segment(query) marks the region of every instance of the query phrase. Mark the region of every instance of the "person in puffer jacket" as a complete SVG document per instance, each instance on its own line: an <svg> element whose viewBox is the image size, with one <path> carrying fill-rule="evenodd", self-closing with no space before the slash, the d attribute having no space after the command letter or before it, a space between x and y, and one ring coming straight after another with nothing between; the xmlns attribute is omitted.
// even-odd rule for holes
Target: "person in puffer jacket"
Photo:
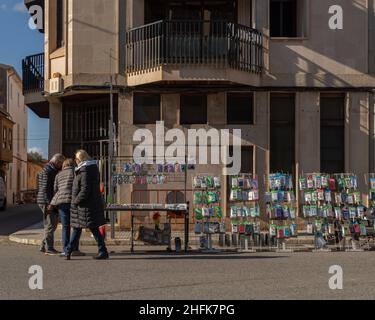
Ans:
<svg viewBox="0 0 375 320"><path fill-rule="evenodd" d="M66 159L63 164L62 171L58 173L55 179L54 188L55 194L51 204L57 208L59 213L60 219L62 226L62 237L63 251L66 256L68 246L70 241L70 235L71 231L70 222L70 215L72 196L72 191L74 176L75 165L74 160L70 159ZM77 256L84 256L84 254L80 252L77 245L74 249L72 255Z"/></svg>
<svg viewBox="0 0 375 320"><path fill-rule="evenodd" d="M64 156L60 154L55 154L49 162L38 175L38 184L37 203L39 206L43 213L44 237L40 251L48 255L56 255L60 254L54 247L54 234L56 230L58 223L58 213L51 203L54 195L54 184L55 178L59 171L61 170L64 159L65 160Z"/></svg>
<svg viewBox="0 0 375 320"><path fill-rule="evenodd" d="M83 228L90 229L98 245L98 255L93 258L99 260L104 260L109 258L108 252L105 243L105 241L98 228L105 224L104 209L104 202L100 190L100 175L98 166L96 161L92 160L85 150L81 150L76 153L76 160L77 167L75 171L75 177L73 183L71 214L71 224L73 228L72 238L68 246L66 259L70 260L73 251L79 242Z"/></svg>

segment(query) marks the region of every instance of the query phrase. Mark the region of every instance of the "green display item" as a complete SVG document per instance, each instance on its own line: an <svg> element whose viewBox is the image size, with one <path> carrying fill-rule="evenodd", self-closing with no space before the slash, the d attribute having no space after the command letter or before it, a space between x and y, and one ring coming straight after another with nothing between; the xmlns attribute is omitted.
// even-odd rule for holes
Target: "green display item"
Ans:
<svg viewBox="0 0 375 320"><path fill-rule="evenodd" d="M208 204L212 204L218 202L218 197L216 192L206 192L205 195L205 203Z"/></svg>
<svg viewBox="0 0 375 320"><path fill-rule="evenodd" d="M221 206L215 206L214 209L216 218L221 219L223 218L222 210Z"/></svg>
<svg viewBox="0 0 375 320"><path fill-rule="evenodd" d="M202 204L203 200L203 197L201 192L195 192L194 195L194 204Z"/></svg>
<svg viewBox="0 0 375 320"><path fill-rule="evenodd" d="M202 220L203 218L202 209L200 208L195 208L194 212L195 214L195 219L198 220Z"/></svg>
<svg viewBox="0 0 375 320"><path fill-rule="evenodd" d="M211 176L207 176L206 179L206 184L207 188L214 188L214 178Z"/></svg>

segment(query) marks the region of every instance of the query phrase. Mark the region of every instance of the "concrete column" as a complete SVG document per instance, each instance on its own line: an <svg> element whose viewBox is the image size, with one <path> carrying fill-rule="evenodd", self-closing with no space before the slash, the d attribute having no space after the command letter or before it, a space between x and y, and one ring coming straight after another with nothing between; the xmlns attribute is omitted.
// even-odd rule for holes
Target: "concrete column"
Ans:
<svg viewBox="0 0 375 320"><path fill-rule="evenodd" d="M179 123L179 113L180 99L180 95L178 94L162 94L161 97L161 118L165 123L165 127L170 128L172 128Z"/></svg>
<svg viewBox="0 0 375 320"><path fill-rule="evenodd" d="M371 173L375 173L375 94L373 93L369 95L369 110L370 130L370 157L369 170Z"/></svg>
<svg viewBox="0 0 375 320"><path fill-rule="evenodd" d="M369 50L368 54L369 60L369 73L371 74L375 73L375 0L369 0L368 3L368 20L369 24L368 28Z"/></svg>
<svg viewBox="0 0 375 320"><path fill-rule="evenodd" d="M126 7L127 16L126 23L127 29L131 28L138 27L144 24L144 0L127 0L127 9Z"/></svg>
<svg viewBox="0 0 375 320"><path fill-rule="evenodd" d="M220 93L214 94L210 94L207 96L207 100L208 124L213 126L218 125L225 125L226 123L226 95L225 91Z"/></svg>
<svg viewBox="0 0 375 320"><path fill-rule="evenodd" d="M264 59L264 66L265 70L269 70L269 38L270 34L269 19L269 1L259 0L253 0L257 2L255 2L255 28L260 31L261 31L263 35Z"/></svg>
<svg viewBox="0 0 375 320"><path fill-rule="evenodd" d="M269 134L270 126L269 128L270 105L269 92L255 92L255 124L257 132L256 136L258 137L257 142L254 149L255 155L255 172L258 176L259 184L260 199L261 211L264 215L265 211L265 205L263 196L268 187L265 179L265 175L269 174L270 166L269 168L270 154L270 139ZM261 217L265 218L265 216Z"/></svg>
<svg viewBox="0 0 375 320"><path fill-rule="evenodd" d="M49 153L50 159L54 154L62 152L62 103L57 100L53 100L55 101L50 101L49 106L50 123L49 126Z"/></svg>
<svg viewBox="0 0 375 320"><path fill-rule="evenodd" d="M239 0L238 3L238 23L246 26L251 27L251 19L250 15L251 11L251 1L247 0Z"/></svg>
<svg viewBox="0 0 375 320"><path fill-rule="evenodd" d="M123 95L119 94L118 106L119 128L119 156L122 157L131 157L133 152L132 138L133 134L132 132L133 128L133 98L132 94ZM131 203L131 197L133 189L132 185L125 184L118 186L117 193L117 203ZM118 218L120 229L129 229L131 222L130 214L126 213L120 214L119 212ZM126 159L124 158L124 161L131 161L131 158Z"/></svg>
<svg viewBox="0 0 375 320"><path fill-rule="evenodd" d="M346 124L347 138L345 142L346 156L346 171L354 173L358 175L359 187L362 193L363 201L367 204L368 196L368 175L370 167L369 162L370 157L369 152L370 139L369 106L369 93L363 92L352 92L347 94L347 117Z"/></svg>
<svg viewBox="0 0 375 320"><path fill-rule="evenodd" d="M296 136L298 140L296 144L297 149L296 152L297 171L298 175L306 173L320 172L320 113L319 92L299 92L296 97L296 123L298 130Z"/></svg>

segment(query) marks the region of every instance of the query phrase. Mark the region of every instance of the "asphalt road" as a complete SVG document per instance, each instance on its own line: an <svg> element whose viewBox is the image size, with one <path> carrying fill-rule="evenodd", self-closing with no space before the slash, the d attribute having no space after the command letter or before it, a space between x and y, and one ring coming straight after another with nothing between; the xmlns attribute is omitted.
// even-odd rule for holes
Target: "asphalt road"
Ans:
<svg viewBox="0 0 375 320"><path fill-rule="evenodd" d="M67 261L59 257L47 257L37 252L37 248L13 244L3 240L0 244L0 299L161 299L165 300L184 299L207 299L211 300L234 299L375 299L375 252L349 253L241 254L197 255L177 256L166 254L141 254L131 255L123 248L111 248L116 251L108 261L93 261L90 256ZM40 265L43 270L43 290L30 290L28 285L29 277L28 270L31 265ZM330 290L328 283L329 279L332 275L328 272L331 265L339 265L343 268L344 290ZM82 249L91 254L95 254L95 247Z"/></svg>
<svg viewBox="0 0 375 320"><path fill-rule="evenodd" d="M0 237L4 238L17 231L37 223L42 220L42 215L40 210L37 205L30 204L32 205L27 205L14 207L10 208L3 212L0 211Z"/></svg>

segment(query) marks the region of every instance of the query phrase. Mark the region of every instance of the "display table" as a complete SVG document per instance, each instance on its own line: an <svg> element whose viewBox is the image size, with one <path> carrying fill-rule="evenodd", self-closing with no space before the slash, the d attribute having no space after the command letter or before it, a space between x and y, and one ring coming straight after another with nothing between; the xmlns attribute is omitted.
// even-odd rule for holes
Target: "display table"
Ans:
<svg viewBox="0 0 375 320"><path fill-rule="evenodd" d="M143 212L151 211L160 212L170 212L176 215L184 216L184 233L185 252L187 252L189 247L189 203L185 204L126 204L120 205L116 204L108 205L104 211L111 212L129 212L131 215L131 252L134 253L134 216Z"/></svg>

